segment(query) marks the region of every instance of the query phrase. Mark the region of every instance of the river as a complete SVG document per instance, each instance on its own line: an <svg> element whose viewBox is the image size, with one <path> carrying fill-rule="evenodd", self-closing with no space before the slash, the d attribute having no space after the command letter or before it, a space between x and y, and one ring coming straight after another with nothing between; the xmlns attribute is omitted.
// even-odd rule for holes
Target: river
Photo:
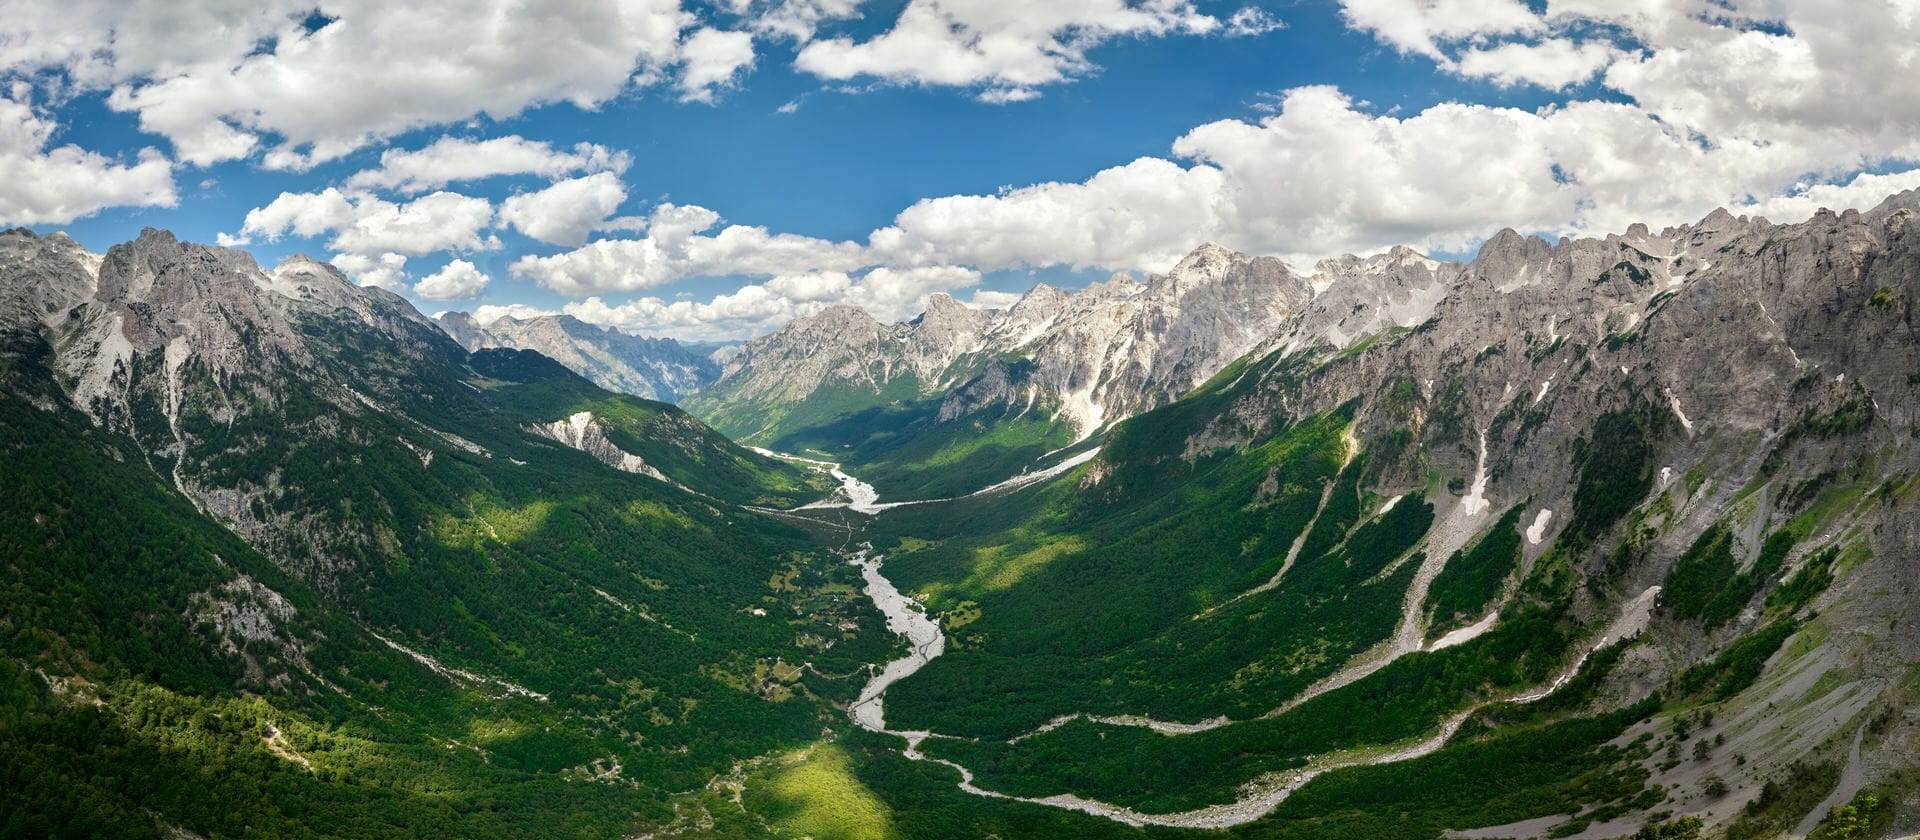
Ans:
<svg viewBox="0 0 1920 840"><path fill-rule="evenodd" d="M1312 779L1333 770L1403 761L1431 754L1442 747L1478 707L1456 714L1432 733L1394 745L1363 747L1317 757L1303 768L1260 776L1243 786L1236 801L1185 812L1150 814L1069 794L1037 798L1014 796L979 787L971 770L956 763L926 755L918 749L925 739L951 736L886 728L883 697L890 686L918 671L945 651L945 637L937 620L928 615L923 605L900 591L883 573L883 557L872 552L871 544L864 544L846 557L862 571L865 592L884 615L889 630L908 639L908 653L889 662L868 681L848 710L852 722L866 730L905 738L908 745L903 754L913 760L931 761L950 767L961 774L960 789L971 794L1079 811L1136 826L1226 828L1259 820ZM1625 606L1621 615L1548 685L1504 698L1507 702L1530 703L1550 695L1568 682L1593 651L1642 630L1661 588L1654 586ZM808 463L833 475L843 486L836 496L802 509L842 507L873 515L899 506L951 500L879 503L876 488L841 470L841 465L761 451L765 454ZM971 495L1014 490L1044 481L1091 459L1098 451L1093 449L1043 471L1021 475ZM1194 724L1174 724L1127 716L1094 720L1121 725L1149 726L1171 736L1230 724L1225 718ZM1079 715L1067 715L1015 740L1052 728ZM1371 672L1379 667L1377 663L1356 663L1355 667Z"/></svg>

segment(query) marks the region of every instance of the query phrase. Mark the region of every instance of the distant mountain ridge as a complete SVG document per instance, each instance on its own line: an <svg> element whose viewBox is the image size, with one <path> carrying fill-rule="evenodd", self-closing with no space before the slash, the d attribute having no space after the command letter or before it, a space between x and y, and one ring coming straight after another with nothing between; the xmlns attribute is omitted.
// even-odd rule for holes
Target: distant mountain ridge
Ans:
<svg viewBox="0 0 1920 840"><path fill-rule="evenodd" d="M1139 281L1122 275L1071 294L1040 284L1005 310L972 309L941 293L930 296L926 313L907 323L886 325L854 307L837 306L792 322L770 335L749 342L729 358L717 384L692 405L718 427L743 440L770 441L780 437L788 407L825 388L878 395L905 392L920 400L961 392L994 364L1023 359L1033 364L1006 379L1004 372L981 385L1012 390L959 397L948 418L962 405L993 401L1044 407L1047 418L1071 428L1075 438L1085 437L1111 421L1159 405L1191 389L1270 334L1293 309L1311 297L1306 284L1277 259L1247 257L1210 244L1197 249L1166 274Z"/></svg>
<svg viewBox="0 0 1920 840"><path fill-rule="evenodd" d="M671 339L635 336L616 329L589 324L569 315L550 315L525 318L502 317L483 324L467 312L446 312L435 318L437 324L470 352L488 348L532 349L558 361L569 369L608 390L673 403L710 385L721 373L718 362Z"/></svg>

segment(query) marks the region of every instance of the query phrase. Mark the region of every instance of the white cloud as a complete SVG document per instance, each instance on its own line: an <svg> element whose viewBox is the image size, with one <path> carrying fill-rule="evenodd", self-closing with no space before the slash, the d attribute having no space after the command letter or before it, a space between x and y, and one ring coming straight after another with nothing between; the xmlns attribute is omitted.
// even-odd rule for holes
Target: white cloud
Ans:
<svg viewBox="0 0 1920 840"><path fill-rule="evenodd" d="M447 135L416 151L388 150L382 154L380 167L356 173L345 182L350 189L386 190L409 195L457 183L504 175L536 175L553 180L574 173L622 173L632 164L629 153L582 141L564 152L543 141L532 141L514 135L479 141Z"/></svg>
<svg viewBox="0 0 1920 840"><path fill-rule="evenodd" d="M1254 6L1242 7L1229 17L1225 24L1225 33L1232 37L1251 37L1286 28L1285 23L1265 10Z"/></svg>
<svg viewBox="0 0 1920 840"><path fill-rule="evenodd" d="M1781 221L1793 221L1808 218L1821 208L1837 211L1852 209L1865 211L1876 206L1891 195L1920 187L1920 168L1911 171L1885 174L1861 174L1844 184L1801 184L1787 194L1732 208L1733 212L1744 215L1759 215Z"/></svg>
<svg viewBox="0 0 1920 840"><path fill-rule="evenodd" d="M1920 11L1911 0L1808 0L1790 5L1744 3L1739 6L1777 12L1779 32L1682 21L1649 26L1651 48L1632 60L1616 63L1605 76L1605 84L1629 96L1646 109L1714 138L1733 137L1810 148L1820 145L1857 154L1920 157L1920 96L1914 96L1911 78L1920 65Z"/></svg>
<svg viewBox="0 0 1920 840"><path fill-rule="evenodd" d="M564 305L566 313L589 323L624 328L648 335L667 336L685 340L727 339L769 332L792 318L816 312L826 304L798 304L759 285L749 285L735 292L717 296L708 302L682 301L667 302L655 297L645 297L617 305L609 305L597 296Z"/></svg>
<svg viewBox="0 0 1920 840"><path fill-rule="evenodd" d="M1503 86L1527 83L1557 90L1589 80L1610 64L1619 53L1611 46L1599 43L1578 43L1562 38L1551 38L1536 44L1508 43L1486 48L1475 48L1467 51L1449 68L1462 76L1488 78Z"/></svg>
<svg viewBox="0 0 1920 840"><path fill-rule="evenodd" d="M1048 183L1007 191L995 196L952 196L920 201L899 214L891 227L874 232L872 245L896 264L961 263L991 270L1023 265L1067 264L1078 267L1107 267L1162 271L1222 227L1222 202L1227 186L1220 171L1208 166L1186 167L1158 158L1145 158L1100 172L1084 183Z"/></svg>
<svg viewBox="0 0 1920 840"><path fill-rule="evenodd" d="M811 40L821 23L857 17L860 0L725 0L726 7L736 15L746 18L749 26L756 32L765 35L782 37L803 43Z"/></svg>
<svg viewBox="0 0 1920 840"><path fill-rule="evenodd" d="M470 262L460 259L453 259L439 271L424 278L413 286L414 293L420 297L433 300L473 300L479 298L489 284L489 278Z"/></svg>
<svg viewBox="0 0 1920 840"><path fill-rule="evenodd" d="M1628 103L1582 102L1536 111L1446 103L1406 117L1373 115L1334 88L1310 87L1286 91L1276 112L1258 121L1224 120L1197 127L1173 144L1182 163L1150 157L1100 172L1083 183L1046 183L986 196L954 196L920 201L871 237L872 248L891 265L958 263L987 269L1059 264L1163 272L1196 243L1208 240L1305 263L1342 252L1366 253L1401 243L1441 252L1466 249L1499 227L1572 234L1618 231L1639 220L1661 225L1696 220L1716 206L1745 204L1746 196L1783 194L1812 173L1854 165L1852 153L1823 157L1829 149L1733 140L1716 144Z"/></svg>
<svg viewBox="0 0 1920 840"><path fill-rule="evenodd" d="M733 87L741 75L752 68L755 57L751 34L744 32L701 28L686 39L681 48L682 65L678 82L682 101L712 103L716 89Z"/></svg>
<svg viewBox="0 0 1920 840"><path fill-rule="evenodd" d="M395 253L416 256L447 250L466 251L490 250L499 246L497 239L480 235L493 223L493 208L487 200L448 192L436 192L401 205L368 195L352 195L330 188L317 193L283 193L272 202L249 212L241 228L241 237L263 236L271 242L288 233L308 238L333 233L327 247L354 254Z"/></svg>
<svg viewBox="0 0 1920 840"><path fill-rule="evenodd" d="M21 95L17 99L0 98L0 172L5 187L0 189L0 225L63 224L110 206L174 206L177 201L171 163L153 149L143 150L131 166L70 144L48 149L58 125L37 115Z"/></svg>
<svg viewBox="0 0 1920 840"><path fill-rule="evenodd" d="M1025 296L1019 293L980 289L976 289L968 300L963 302L968 306L977 309L1006 309L1011 307Z"/></svg>
<svg viewBox="0 0 1920 840"><path fill-rule="evenodd" d="M74 84L96 90L139 77L170 76L188 71L216 57L239 58L256 43L288 30L314 6L313 0L202 0L198 2L146 3L123 0L0 0L0 69L28 73L45 68L66 68Z"/></svg>
<svg viewBox="0 0 1920 840"><path fill-rule="evenodd" d="M832 271L816 271L801 274L781 275L770 279L764 284L767 289L787 299L798 302L832 301L842 297L853 284L852 278L846 272Z"/></svg>
<svg viewBox="0 0 1920 840"><path fill-rule="evenodd" d="M486 304L474 308L471 314L483 326L489 325L499 319L508 317L522 320L551 315L560 314L558 312L524 304L512 304L504 305Z"/></svg>
<svg viewBox="0 0 1920 840"><path fill-rule="evenodd" d="M858 306L883 321L898 321L913 317L925 310L927 297L934 293L974 286L980 282L980 273L973 269L947 265L936 265L899 269L882 266L868 272L843 294L842 302Z"/></svg>
<svg viewBox="0 0 1920 840"><path fill-rule="evenodd" d="M613 213L626 198L627 193L618 176L604 172L556 183L540 191L512 196L503 201L499 211L500 222L514 227L529 236L544 242L561 245L579 245Z"/></svg>
<svg viewBox="0 0 1920 840"><path fill-rule="evenodd" d="M689 277L730 275L767 276L812 270L850 270L868 264L862 247L852 242L835 242L790 234L773 234L763 227L731 225L710 236L703 233L721 222L719 215L703 207L663 204L650 215L646 236L638 239L601 239L569 252L548 256L524 256L510 266L512 276L534 279L542 286L564 294L577 295L646 289Z"/></svg>
<svg viewBox="0 0 1920 840"><path fill-rule="evenodd" d="M1520 0L1341 0L1343 14L1350 28L1371 32L1400 51L1441 58L1440 43L1487 36L1537 32L1544 28L1544 22Z"/></svg>
<svg viewBox="0 0 1920 840"><path fill-rule="evenodd" d="M407 290L407 276L404 270L408 257L395 253L387 253L375 256L346 253L335 254L330 262L361 286L379 287L403 295Z"/></svg>
<svg viewBox="0 0 1920 840"><path fill-rule="evenodd" d="M287 232L302 237L315 237L350 225L355 216L355 207L345 194L336 189L330 188L318 193L282 193L266 206L250 210L245 218L240 236L230 241L247 243L255 233L274 241Z"/></svg>
<svg viewBox="0 0 1920 840"><path fill-rule="evenodd" d="M680 33L695 21L675 0L588 4L569 0L471 0L442 4L391 3L386 0L332 0L321 7L333 22L311 33L301 23L315 8L308 2L133 3L95 0L56 4L11 0L0 11L0 67L19 72L59 69L84 90L111 90L110 106L137 114L143 129L169 138L179 159L199 166L269 150L264 162L276 168L302 168L411 129L458 121L483 113L500 120L555 101L592 108L627 91L634 76L678 61Z"/></svg>
<svg viewBox="0 0 1920 840"><path fill-rule="evenodd" d="M976 285L981 277L977 271L955 266L931 266L907 269L875 268L856 278L836 271L783 276L717 296L708 302L684 301L668 302L656 297L645 297L613 306L597 296L565 305L565 312L590 323L619 327L650 335L663 335L692 340L727 339L768 332L792 318L812 314L828 306L842 304L859 306L882 321L901 321L921 313L931 293Z"/></svg>
<svg viewBox="0 0 1920 840"><path fill-rule="evenodd" d="M1033 98L1037 87L1066 81L1094 69L1085 53L1096 45L1122 36L1162 36L1177 32L1208 33L1223 26L1217 19L1200 13L1187 0L1150 0L1132 5L1124 0L1081 0L1069 3L1004 4L974 0L911 0L888 31L860 43L845 37L814 41L803 47L795 59L796 68L825 79L844 81L867 77L893 83L983 88L982 98L993 103Z"/></svg>

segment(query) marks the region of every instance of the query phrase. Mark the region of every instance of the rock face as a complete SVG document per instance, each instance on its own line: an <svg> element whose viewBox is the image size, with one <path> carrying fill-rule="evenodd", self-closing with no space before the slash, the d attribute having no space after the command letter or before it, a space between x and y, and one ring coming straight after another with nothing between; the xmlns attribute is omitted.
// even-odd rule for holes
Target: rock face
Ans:
<svg viewBox="0 0 1920 840"><path fill-rule="evenodd" d="M671 403L708 386L719 374L719 363L670 339L633 336L620 331L594 326L565 315L519 319L504 317L483 325L465 312L449 312L437 317L438 325L469 351L491 348L532 349L545 355L607 390Z"/></svg>
<svg viewBox="0 0 1920 840"><path fill-rule="evenodd" d="M527 431L589 454L605 464L621 471L645 475L664 481L668 480L661 472L645 462L643 458L620 449L608 436L605 424L588 411L575 412L565 419L542 424L530 424Z"/></svg>
<svg viewBox="0 0 1920 840"><path fill-rule="evenodd" d="M1264 340L1313 295L1307 282L1274 258L1252 258L1209 244L1196 250L1167 273L1142 282L1123 275L1071 295L1040 284L1008 310L971 310L943 294L932 295L925 314L906 324L884 325L851 306L830 308L746 345L729 358L716 386L689 403L689 408L736 438L770 441L778 437L793 406L819 395L854 406L939 398L971 389L939 414L944 422L959 418L962 405L1012 401L1045 406L1049 417L1082 438L1114 421L1176 399Z"/></svg>

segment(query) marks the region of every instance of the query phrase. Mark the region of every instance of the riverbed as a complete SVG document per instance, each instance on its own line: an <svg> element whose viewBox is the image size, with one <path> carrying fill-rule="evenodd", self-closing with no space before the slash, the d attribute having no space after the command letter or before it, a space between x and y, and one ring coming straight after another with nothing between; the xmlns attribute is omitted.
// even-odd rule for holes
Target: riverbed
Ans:
<svg viewBox="0 0 1920 840"><path fill-rule="evenodd" d="M847 711L856 726L906 739L905 757L943 764L961 773L960 789L971 794L1079 811L1136 826L1150 825L1193 828L1226 828L1259 820L1312 779L1332 770L1405 761L1430 754L1443 747L1474 710L1457 713L1433 733L1398 744L1362 747L1321 756L1299 769L1262 776L1245 785L1236 801L1185 812L1152 815L1070 794L1037 798L1013 796L979 787L968 767L920 753L919 746L929 737L942 737L929 732L888 729L885 721L884 696L887 689L944 653L946 640L937 620L884 575L884 557L873 553L871 544L864 544L846 557L861 570L866 594L884 614L887 628L909 641L906 654L887 663L868 681ZM1660 589L1654 586L1625 606L1621 615L1549 684L1505 698L1508 702L1530 703L1547 697L1571 680L1591 652L1642 630ZM809 461L843 483L835 497L802 508L848 508L871 516L899 506L949 500L879 503L877 489L830 463ZM1020 475L973 494L1016 490L1055 477L1097 455L1094 449L1040 472ZM1224 717L1195 724L1169 724L1131 716L1097 719L1114 724L1148 726L1171 736L1229 725ZM1497 621L1497 614L1475 627L1463 629L1454 644L1478 635ZM1369 673L1384 663L1356 663L1347 670ZM1079 715L1068 715L1042 728L1042 732Z"/></svg>

